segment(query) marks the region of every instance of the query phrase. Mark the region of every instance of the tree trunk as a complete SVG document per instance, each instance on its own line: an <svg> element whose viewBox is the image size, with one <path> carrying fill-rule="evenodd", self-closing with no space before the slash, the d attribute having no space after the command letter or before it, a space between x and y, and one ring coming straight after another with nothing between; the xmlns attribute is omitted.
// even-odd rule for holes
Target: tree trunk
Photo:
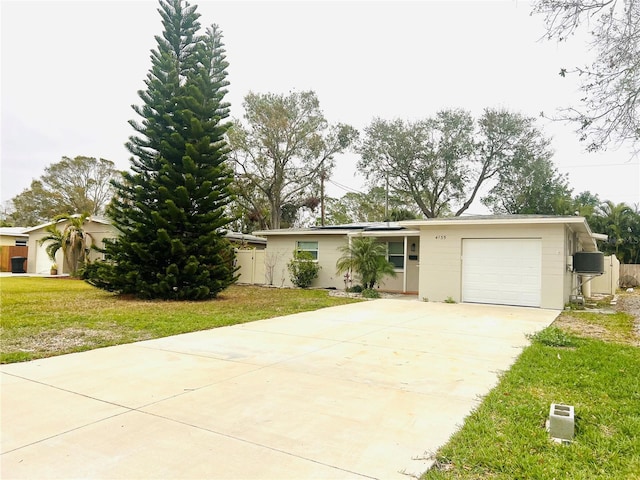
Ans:
<svg viewBox="0 0 640 480"><path fill-rule="evenodd" d="M281 207L279 199L274 199L270 202L271 204L271 229L279 229L281 222Z"/></svg>

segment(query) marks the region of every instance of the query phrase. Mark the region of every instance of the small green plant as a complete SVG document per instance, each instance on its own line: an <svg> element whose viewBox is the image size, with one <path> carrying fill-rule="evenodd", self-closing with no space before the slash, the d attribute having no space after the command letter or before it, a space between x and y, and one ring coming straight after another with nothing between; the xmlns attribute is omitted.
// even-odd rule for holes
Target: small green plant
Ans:
<svg viewBox="0 0 640 480"><path fill-rule="evenodd" d="M540 343L544 345L555 347L571 347L576 345L575 338L569 335L562 330L556 327L548 327L534 334L527 334L526 337L531 341Z"/></svg>
<svg viewBox="0 0 640 480"><path fill-rule="evenodd" d="M450 296L444 300L444 303L453 304L458 303Z"/></svg>
<svg viewBox="0 0 640 480"><path fill-rule="evenodd" d="M596 308L607 308L611 307L611 302L613 299L613 295L610 295L596 300L595 303Z"/></svg>
<svg viewBox="0 0 640 480"><path fill-rule="evenodd" d="M422 301L426 303L429 302L429 298L428 297L424 297L423 296Z"/></svg>
<svg viewBox="0 0 640 480"><path fill-rule="evenodd" d="M569 303L565 305L565 309L570 310L585 310L585 306L583 303L575 302L569 302Z"/></svg>
<svg viewBox="0 0 640 480"><path fill-rule="evenodd" d="M299 288L307 288L312 285L313 280L317 278L321 267L316 263L313 260L311 253L304 251L295 251L292 259L287 265L292 283Z"/></svg>
<svg viewBox="0 0 640 480"><path fill-rule="evenodd" d="M362 285L355 285L351 287L347 287L346 292L351 293L360 293L364 290L363 289Z"/></svg>
<svg viewBox="0 0 640 480"><path fill-rule="evenodd" d="M362 292L362 297L365 298L375 299L376 298L380 298L380 294L377 290L369 288L367 289L363 289Z"/></svg>
<svg viewBox="0 0 640 480"><path fill-rule="evenodd" d="M385 243L380 243L373 237L357 237L352 239L349 243L339 247L339 251L343 254L336 263L336 267L337 273L352 272L357 273L363 286L366 288L372 289L383 278L387 276L397 277L394 266L387 259L387 247Z"/></svg>

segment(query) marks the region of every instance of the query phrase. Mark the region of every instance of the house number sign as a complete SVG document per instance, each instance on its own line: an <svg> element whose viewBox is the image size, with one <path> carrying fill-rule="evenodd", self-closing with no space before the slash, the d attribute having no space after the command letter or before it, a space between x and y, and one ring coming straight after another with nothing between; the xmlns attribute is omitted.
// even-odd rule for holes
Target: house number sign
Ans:
<svg viewBox="0 0 640 480"><path fill-rule="evenodd" d="M446 240L447 236L445 235L436 235L435 238L437 240Z"/></svg>

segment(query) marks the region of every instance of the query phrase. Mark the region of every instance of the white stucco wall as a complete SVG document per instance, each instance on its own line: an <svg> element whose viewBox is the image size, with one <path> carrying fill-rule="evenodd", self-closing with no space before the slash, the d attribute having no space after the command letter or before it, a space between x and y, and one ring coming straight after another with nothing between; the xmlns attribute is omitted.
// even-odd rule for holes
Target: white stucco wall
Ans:
<svg viewBox="0 0 640 480"><path fill-rule="evenodd" d="M419 246L420 242L419 237L407 237L405 248L405 269L396 269L396 277L386 276L380 283L380 290L390 292L397 292L418 293L419 279ZM389 236L376 238L380 242L401 242L405 243L405 236L399 236L393 237ZM410 260L408 255L415 255L417 259ZM411 251L411 244L415 244L415 252ZM405 273L406 275L406 286L405 283Z"/></svg>
<svg viewBox="0 0 640 480"><path fill-rule="evenodd" d="M342 254L338 250L340 246L346 244L347 238L345 234L328 235L287 235L283 236L273 235L268 237L265 261L268 279L269 275L268 270L273 270L272 284L276 286L294 286L290 280L287 265L291 260L298 241L318 242L318 263L321 267L318 278L312 283L312 287L344 289L344 277L337 274L335 266L338 259Z"/></svg>
<svg viewBox="0 0 640 480"><path fill-rule="evenodd" d="M18 240L22 241L23 240L27 241L27 237L23 235L14 235L6 234L4 235L0 235L0 246L14 246L16 245L16 241Z"/></svg>
<svg viewBox="0 0 640 480"><path fill-rule="evenodd" d="M489 225L476 224L472 225L420 225L421 236L420 251L419 297L433 301L443 301L449 297L460 303L462 294L462 240L466 238L540 238L542 246L542 265L541 308L562 309L568 298L567 282L571 281L572 276L566 267L566 241L565 226L561 224L548 224L528 225L524 224L504 225Z"/></svg>
<svg viewBox="0 0 640 480"><path fill-rule="evenodd" d="M265 234L268 238L265 261L268 279L269 275L268 271L272 268L273 274L272 284L276 286L294 286L290 280L287 265L291 260L298 241L313 242L318 242L318 263L321 268L318 278L314 281L311 287L345 289L344 274L336 273L336 263L343 254L339 249L349 241L345 232L333 234L303 234L271 235ZM419 237L408 237L407 242L407 256L405 267L407 276L406 287L407 292L418 292L419 274ZM394 292L403 292L405 287L404 271L398 268L395 278L386 276L380 284L380 290ZM383 236L375 238L381 242L404 242L404 236ZM347 287L359 284L357 276ZM416 252L411 252L411 243L416 244ZM413 260L408 259L409 254L418 256Z"/></svg>

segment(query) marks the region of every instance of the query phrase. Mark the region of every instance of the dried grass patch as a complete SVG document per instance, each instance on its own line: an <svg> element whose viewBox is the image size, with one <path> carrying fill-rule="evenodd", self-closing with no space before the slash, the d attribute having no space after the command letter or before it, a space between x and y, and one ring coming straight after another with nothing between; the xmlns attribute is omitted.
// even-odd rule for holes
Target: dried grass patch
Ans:
<svg viewBox="0 0 640 480"><path fill-rule="evenodd" d="M623 313L613 314L603 314L564 312L556 320L553 324L554 327L560 328L568 333L579 337L597 339L605 341L625 344L638 347L640 344L640 337L634 327L634 318Z"/></svg>
<svg viewBox="0 0 640 480"><path fill-rule="evenodd" d="M61 351L69 352L74 351L85 350L102 346L111 345L115 344L122 340L123 334L115 330L107 329L103 330L81 327L67 327L59 330L49 329L36 332L30 335L3 339L3 349L31 353L37 352L42 355L54 354ZM143 333L138 340L149 338L151 336Z"/></svg>

